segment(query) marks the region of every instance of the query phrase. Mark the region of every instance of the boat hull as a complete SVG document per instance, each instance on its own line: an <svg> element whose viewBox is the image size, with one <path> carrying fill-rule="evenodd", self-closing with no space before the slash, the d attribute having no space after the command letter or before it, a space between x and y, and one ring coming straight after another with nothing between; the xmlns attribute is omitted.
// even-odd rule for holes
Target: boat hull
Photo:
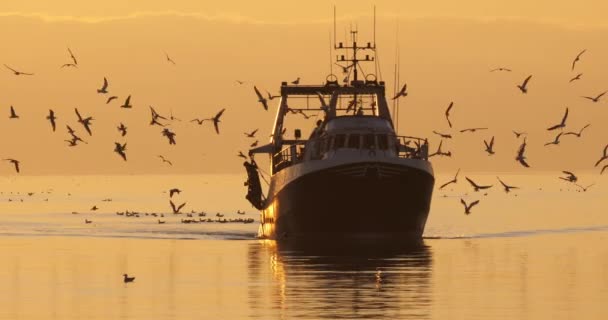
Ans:
<svg viewBox="0 0 608 320"><path fill-rule="evenodd" d="M260 228L260 236L273 239L296 238L398 238L421 239L429 213L434 181L432 173L414 167L390 163L364 162L337 166L307 173L282 186L277 187L272 196L268 199L267 206L262 212L262 224Z"/></svg>

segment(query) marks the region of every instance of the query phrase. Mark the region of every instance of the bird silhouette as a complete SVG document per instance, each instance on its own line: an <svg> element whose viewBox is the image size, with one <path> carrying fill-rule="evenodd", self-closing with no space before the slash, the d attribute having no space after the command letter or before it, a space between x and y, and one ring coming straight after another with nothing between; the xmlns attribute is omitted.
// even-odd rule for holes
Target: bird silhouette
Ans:
<svg viewBox="0 0 608 320"><path fill-rule="evenodd" d="M577 62L580 61L581 56L586 52L586 49L583 49L575 58L572 63L571 71L572 69L572 72L575 68Z"/></svg>
<svg viewBox="0 0 608 320"><path fill-rule="evenodd" d="M170 205L174 214L179 214L181 209L186 205L186 202L182 203L181 205L177 206L170 200Z"/></svg>
<svg viewBox="0 0 608 320"><path fill-rule="evenodd" d="M465 211L464 213L467 215L468 215L471 213L471 209L481 201L478 200L474 201L469 204L468 204L461 198L460 200L464 207Z"/></svg>
<svg viewBox="0 0 608 320"><path fill-rule="evenodd" d="M127 161L126 152L125 154L127 142L121 145L121 144L117 142L115 142L115 146L114 151L117 153L122 157L124 161Z"/></svg>
<svg viewBox="0 0 608 320"><path fill-rule="evenodd" d="M11 104L10 109L10 114L9 118L12 119L18 119L19 117L16 113L16 112L13 106Z"/></svg>
<svg viewBox="0 0 608 320"><path fill-rule="evenodd" d="M129 95L126 99L123 105L119 106L122 108L130 108L134 107L130 104L131 95Z"/></svg>
<svg viewBox="0 0 608 320"><path fill-rule="evenodd" d="M71 146L75 146L77 144L74 144L78 141L85 143L86 143L85 141L78 136L76 135L75 130L74 130L68 125L66 125L68 132L71 136L72 138L72 142Z"/></svg>
<svg viewBox="0 0 608 320"><path fill-rule="evenodd" d="M53 132L55 132L56 128L56 118L52 109L49 109L49 114L46 118L51 124Z"/></svg>
<svg viewBox="0 0 608 320"><path fill-rule="evenodd" d="M520 138L520 136L528 134L525 132L518 132L513 130L512 132L513 132L516 137L516 138Z"/></svg>
<svg viewBox="0 0 608 320"><path fill-rule="evenodd" d="M608 159L608 145L606 145L603 150L603 153L601 158L596 162L595 167L596 167L602 162L607 159Z"/></svg>
<svg viewBox="0 0 608 320"><path fill-rule="evenodd" d="M170 196L170 198L172 198L174 194L180 194L181 192L181 190L177 188L173 188L169 190Z"/></svg>
<svg viewBox="0 0 608 320"><path fill-rule="evenodd" d="M109 92L107 90L109 83L108 85L108 81L106 77L104 77L104 81L101 89L97 89L97 92L101 94L105 94Z"/></svg>
<svg viewBox="0 0 608 320"><path fill-rule="evenodd" d="M257 147L257 146L259 142L257 139L256 141L251 144L250 147L252 148Z"/></svg>
<svg viewBox="0 0 608 320"><path fill-rule="evenodd" d="M567 176L565 177L559 177L559 179L570 182L575 183L578 181L578 177L573 173L569 171L561 171Z"/></svg>
<svg viewBox="0 0 608 320"><path fill-rule="evenodd" d="M122 123L119 124L121 125L117 127L117 130L122 134L120 135L124 137L127 133L127 127Z"/></svg>
<svg viewBox="0 0 608 320"><path fill-rule="evenodd" d="M544 144L544 146L554 145L558 145L560 143L560 139L563 134L561 131L554 139L553 141L549 142Z"/></svg>
<svg viewBox="0 0 608 320"><path fill-rule="evenodd" d="M12 68L5 64L4 65L5 67L13 72L13 74L17 76L22 75L27 75L31 76L35 74L31 73L27 73L18 71Z"/></svg>
<svg viewBox="0 0 608 320"><path fill-rule="evenodd" d="M458 169L456 174L453 179L443 184L439 187L439 190L441 190L447 186L454 183L457 183L458 180L457 180L460 170L461 169Z"/></svg>
<svg viewBox="0 0 608 320"><path fill-rule="evenodd" d="M450 112L454 104L455 103L451 102L450 103L448 107L445 112L445 116L448 122L450 128L452 128L452 124L449 118L450 114Z"/></svg>
<svg viewBox="0 0 608 320"><path fill-rule="evenodd" d="M527 168L530 167L526 160L527 159L525 155L526 146L527 146L526 138L524 138L524 140L522 144L520 146L518 150L517 155L515 159L517 161L523 166Z"/></svg>
<svg viewBox="0 0 608 320"><path fill-rule="evenodd" d="M70 48L68 47L67 49L70 55L71 60L72 58L72 63L67 63L62 65L61 68L68 67L72 67L77 68L78 64L78 62L76 58Z"/></svg>
<svg viewBox="0 0 608 320"><path fill-rule="evenodd" d="M407 90L407 84L405 83L401 89L392 99L393 100L398 99L400 97L406 97L408 95Z"/></svg>
<svg viewBox="0 0 608 320"><path fill-rule="evenodd" d="M514 186L510 186L505 183L498 177L497 178L498 180L502 185L503 186L506 193L509 193L511 189L519 189L519 187Z"/></svg>
<svg viewBox="0 0 608 320"><path fill-rule="evenodd" d="M258 129L257 129L253 130L253 131L249 133L245 132L244 134L249 138L254 138L256 133L257 133Z"/></svg>
<svg viewBox="0 0 608 320"><path fill-rule="evenodd" d="M273 100L274 98L278 98L282 96L280 95L272 95L270 92L266 91L267 93L268 100Z"/></svg>
<svg viewBox="0 0 608 320"><path fill-rule="evenodd" d="M16 172L19 173L20 173L20 161L14 159L8 158L6 159L2 159L5 161L11 162L14 166Z"/></svg>
<svg viewBox="0 0 608 320"><path fill-rule="evenodd" d="M493 151L494 141L494 136L493 136L490 141L489 143L485 140L483 141L485 145L486 149L484 150L490 155L494 155L495 153L494 149Z"/></svg>
<svg viewBox="0 0 608 320"><path fill-rule="evenodd" d="M575 77L574 77L569 80L570 83L577 80L580 80L582 75L584 74L582 73L577 74Z"/></svg>
<svg viewBox="0 0 608 320"><path fill-rule="evenodd" d="M171 161L167 159L162 155L157 156L162 160L163 163L167 163L171 166L173 165Z"/></svg>
<svg viewBox="0 0 608 320"><path fill-rule="evenodd" d="M532 76L533 75L529 75L524 81L521 85L517 85L517 86L523 94L526 94L528 92L528 88L527 87L528 83Z"/></svg>
<svg viewBox="0 0 608 320"><path fill-rule="evenodd" d="M602 169L600 173L601 174L603 174L606 169L608 169L608 165L605 165Z"/></svg>
<svg viewBox="0 0 608 320"><path fill-rule="evenodd" d="M479 185L474 182L474 181L467 177L464 178L473 186L475 192L478 192L479 190L483 190L491 188L494 185Z"/></svg>
<svg viewBox="0 0 608 320"><path fill-rule="evenodd" d="M434 130L432 132L437 135L438 135L442 138L446 139L450 139L453 137L449 134L445 134L438 132Z"/></svg>
<svg viewBox="0 0 608 320"><path fill-rule="evenodd" d="M239 150L239 154L237 156L247 160L247 156L240 151Z"/></svg>
<svg viewBox="0 0 608 320"><path fill-rule="evenodd" d="M204 119L205 120L212 120L215 128L216 133L219 134L219 125L220 119L225 110L225 108L221 110L212 118ZM200 124L203 122L199 123Z"/></svg>
<svg viewBox="0 0 608 320"><path fill-rule="evenodd" d="M565 127L566 125L566 121L568 117L569 110L567 107L564 115L560 123L556 125L552 126L546 129L549 131L551 131L560 128L560 129Z"/></svg>
<svg viewBox="0 0 608 320"><path fill-rule="evenodd" d="M585 192L591 187L595 185L595 183L589 185L585 187L581 186L583 185L575 184L575 185L580 188L583 192Z"/></svg>
<svg viewBox="0 0 608 320"><path fill-rule="evenodd" d="M136 277L128 277L128 275L127 274L123 274L123 282L126 283L134 282L135 278Z"/></svg>
<svg viewBox="0 0 608 320"><path fill-rule="evenodd" d="M581 137L583 131L591 125L589 124L586 125L582 128L581 128L579 132L569 132L563 134L565 135L574 135L579 138Z"/></svg>
<svg viewBox="0 0 608 320"><path fill-rule="evenodd" d="M511 72L512 70L508 68L500 67L498 68L496 68L489 71L491 72L500 71Z"/></svg>
<svg viewBox="0 0 608 320"><path fill-rule="evenodd" d="M106 102L106 104L108 104L115 99L119 98L117 97L119 96L112 96L108 97L108 98Z"/></svg>
<svg viewBox="0 0 608 320"><path fill-rule="evenodd" d="M169 56L165 51L165 54L167 62L172 63L173 65L177 65L176 64Z"/></svg>
<svg viewBox="0 0 608 320"><path fill-rule="evenodd" d="M443 152L442 149L442 144L443 140L441 140L437 150L436 152L429 155L428 157L439 156L444 156L451 157L451 151Z"/></svg>
<svg viewBox="0 0 608 320"><path fill-rule="evenodd" d="M151 111L151 115L152 119L151 120L150 125L158 125L162 127L164 127L164 124L161 123L157 120L160 119L167 120L167 118L163 116L162 116L158 113L155 110L152 106L149 106L149 107Z"/></svg>
<svg viewBox="0 0 608 320"><path fill-rule="evenodd" d="M291 82L291 83L295 85L299 85L300 81L300 77L297 78L297 79Z"/></svg>
<svg viewBox="0 0 608 320"><path fill-rule="evenodd" d="M80 114L77 108L75 108L75 112L78 118L78 122L82 124L87 132L88 132L90 136L92 136L92 132L90 128L91 124L91 121L95 119L91 118L93 117L89 117L83 118Z"/></svg>
<svg viewBox="0 0 608 320"><path fill-rule="evenodd" d="M268 109L267 99L263 97L263 96L257 88L255 85L254 88L256 94L258 98L258 102L260 102L264 108L265 110L269 110Z"/></svg>
<svg viewBox="0 0 608 320"><path fill-rule="evenodd" d="M175 145L176 143L175 138L176 134L168 129L169 128L164 128L162 132L162 135L167 137L168 140L170 145Z"/></svg>
<svg viewBox="0 0 608 320"><path fill-rule="evenodd" d="M608 91L604 91L604 92L600 94L595 97L586 96L582 96L582 98L588 99L594 102L595 103L599 102L599 101L602 97L603 96L607 93L608 93Z"/></svg>
<svg viewBox="0 0 608 320"><path fill-rule="evenodd" d="M479 127L475 128L468 128L460 130L459 132L463 133L468 132L474 133L474 132L482 130L486 130L489 128L485 127Z"/></svg>

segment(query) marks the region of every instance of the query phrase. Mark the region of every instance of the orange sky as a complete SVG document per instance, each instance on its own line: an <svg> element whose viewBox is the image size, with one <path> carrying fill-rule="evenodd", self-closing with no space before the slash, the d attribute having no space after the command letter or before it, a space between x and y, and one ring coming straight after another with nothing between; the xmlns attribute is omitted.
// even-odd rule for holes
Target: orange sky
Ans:
<svg viewBox="0 0 608 320"><path fill-rule="evenodd" d="M260 5L246 0L210 4L199 1L105 1L102 6L64 0L56 1L24 1L0 4L0 34L6 44L0 54L0 62L37 75L30 77L16 77L6 70L0 71L0 156L21 159L24 174L242 172L241 160L234 155L250 143L242 133L260 127L260 142L265 142L274 118L275 102L267 113L257 104L252 84L276 93L281 82L301 77L305 83L321 83L328 72L328 34L330 30L331 5L324 1L311 1L294 12L291 1ZM444 149L452 150L454 158L433 160L437 171L449 171L461 167L467 170L525 172L513 162L518 143L509 131L515 129L530 132L529 159L535 170L589 169L599 157L607 138L608 99L595 105L579 97L583 95L595 95L608 89L606 29L603 14L608 5L583 0L574 5L543 1L517 1L494 5L485 1L433 1L423 2L383 1L378 4L378 45L383 76L391 89L397 20L401 53L401 79L407 81L411 94L401 104L400 134L430 136L433 149L439 142L431 130L449 132L442 113L451 100L456 102L452 114L457 127L490 126L490 131L444 142ZM170 147L157 127L148 126L149 104L165 115L172 111L181 120L211 116L226 107L219 137L207 124L200 127L186 121L172 125L179 144ZM339 37L351 23L358 25L364 38L370 31L370 3L361 1L351 6L338 0ZM571 112L567 129L576 130L588 123L592 124L582 139L563 139L562 145L552 149L541 146L555 136L543 129L559 121L567 105ZM75 120L74 107L95 118L90 144L72 148L66 147L65 123L84 133ZM117 103L105 106L105 98L95 92L107 75L112 95L132 95L133 110L120 110ZM571 60L582 49L588 50L576 70L584 74L581 81L569 85ZM495 135L497 155L491 158L483 154L483 140ZM127 164L112 152L115 141L128 142ZM58 115L58 131L53 135L44 117L51 107ZM76 70L58 68L69 60L67 46L74 51L81 66ZM521 95L514 86L533 73L529 95ZM115 128L122 121L131 129L125 140L121 138ZM172 168L161 164L156 155L163 154L176 163ZM22 119L8 120L9 105L14 105ZM488 73L495 66L511 67L514 73ZM0 165L1 175L14 175L9 164ZM290 125L308 131L313 120ZM178 64L173 67L163 59L167 51ZM235 85L236 78L248 82L242 86Z"/></svg>

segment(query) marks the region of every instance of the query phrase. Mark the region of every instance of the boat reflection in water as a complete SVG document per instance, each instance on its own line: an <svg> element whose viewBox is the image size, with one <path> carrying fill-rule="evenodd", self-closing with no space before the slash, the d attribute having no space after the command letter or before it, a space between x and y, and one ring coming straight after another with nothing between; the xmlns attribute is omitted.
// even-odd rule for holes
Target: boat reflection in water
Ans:
<svg viewBox="0 0 608 320"><path fill-rule="evenodd" d="M425 319L430 318L432 257L430 250L423 242L414 245L400 246L383 243L370 244L365 246L334 242L326 243L310 242L304 243L276 242L268 240L261 240L250 245L248 251L248 264L250 283L248 294L252 317L270 319L299 318L315 319L328 318L372 318L376 319L407 318Z"/></svg>

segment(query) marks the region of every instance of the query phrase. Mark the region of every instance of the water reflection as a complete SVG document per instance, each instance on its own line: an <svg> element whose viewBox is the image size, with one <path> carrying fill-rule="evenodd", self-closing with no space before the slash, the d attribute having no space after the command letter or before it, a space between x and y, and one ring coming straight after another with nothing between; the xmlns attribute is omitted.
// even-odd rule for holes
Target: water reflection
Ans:
<svg viewBox="0 0 608 320"><path fill-rule="evenodd" d="M275 319L296 318L393 318L414 317L418 319L430 319L432 258L430 249L422 243L414 246L397 246L393 244L377 244L364 247L341 243L277 243L273 241L259 241L248 246L249 283L248 298L253 318L270 318Z"/></svg>

